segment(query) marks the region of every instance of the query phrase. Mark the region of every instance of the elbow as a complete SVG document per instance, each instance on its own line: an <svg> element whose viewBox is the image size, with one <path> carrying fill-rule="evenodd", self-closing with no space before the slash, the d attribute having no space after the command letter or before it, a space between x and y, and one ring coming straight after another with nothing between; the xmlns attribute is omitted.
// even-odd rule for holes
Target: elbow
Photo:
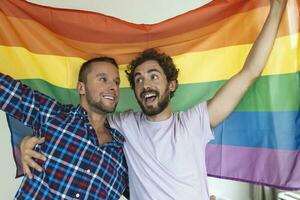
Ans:
<svg viewBox="0 0 300 200"><path fill-rule="evenodd" d="M241 71L240 74L241 79L245 81L242 81L246 83L246 85L250 85L254 83L261 75L261 73L262 71L253 70L247 69L245 69Z"/></svg>

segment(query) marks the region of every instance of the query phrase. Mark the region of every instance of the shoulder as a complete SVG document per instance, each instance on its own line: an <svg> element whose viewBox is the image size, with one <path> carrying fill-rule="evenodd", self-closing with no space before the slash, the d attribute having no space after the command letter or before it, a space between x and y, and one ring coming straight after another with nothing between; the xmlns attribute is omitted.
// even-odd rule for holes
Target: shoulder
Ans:
<svg viewBox="0 0 300 200"><path fill-rule="evenodd" d="M109 123L119 123L117 124L124 123L131 123L141 118L142 114L141 112L135 112L130 110L130 111L121 112L112 114L107 116L107 119Z"/></svg>
<svg viewBox="0 0 300 200"><path fill-rule="evenodd" d="M176 113L180 117L193 117L205 114L207 114L207 102L205 101L203 102L202 102L190 108L185 111L183 111Z"/></svg>

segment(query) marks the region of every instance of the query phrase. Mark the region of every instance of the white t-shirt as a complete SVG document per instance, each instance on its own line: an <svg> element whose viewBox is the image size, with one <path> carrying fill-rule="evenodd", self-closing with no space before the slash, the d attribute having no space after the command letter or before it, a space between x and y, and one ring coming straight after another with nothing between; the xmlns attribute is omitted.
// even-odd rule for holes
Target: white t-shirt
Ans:
<svg viewBox="0 0 300 200"><path fill-rule="evenodd" d="M146 119L145 115L140 112L126 112L114 115L108 118L111 127L120 131L125 136L124 150L128 166L129 176L130 198L132 200L208 200L209 198L207 183L207 175L205 163L205 146L213 137L209 121L206 101L184 112L179 112L173 113L169 119L157 122L149 121Z"/></svg>

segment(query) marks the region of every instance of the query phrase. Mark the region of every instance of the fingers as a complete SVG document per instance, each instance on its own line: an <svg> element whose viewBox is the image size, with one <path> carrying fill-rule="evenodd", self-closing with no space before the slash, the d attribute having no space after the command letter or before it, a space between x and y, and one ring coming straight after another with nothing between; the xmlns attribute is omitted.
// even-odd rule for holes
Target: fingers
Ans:
<svg viewBox="0 0 300 200"><path fill-rule="evenodd" d="M40 172L42 171L42 168L32 159L28 156L25 156L23 161L22 159L22 161L23 171L25 175L27 175L31 180L33 177L33 176L31 172L30 167L35 169L36 170Z"/></svg>
<svg viewBox="0 0 300 200"><path fill-rule="evenodd" d="M39 159L43 161L47 160L46 159L46 157L39 153L32 150L33 149L35 145L43 143L45 140L44 136L43 138L30 137L26 137L26 139L25 137L21 143L21 152L22 160L24 160L26 161L28 158L29 160L30 161L32 157L33 158Z"/></svg>
<svg viewBox="0 0 300 200"><path fill-rule="evenodd" d="M24 175L29 177L30 180L31 178L32 180L33 176L28 166L29 165L27 165L22 162Z"/></svg>
<svg viewBox="0 0 300 200"><path fill-rule="evenodd" d="M40 144L45 142L45 137L39 138L35 138L35 136L33 142L36 144Z"/></svg>
<svg viewBox="0 0 300 200"><path fill-rule="evenodd" d="M33 137L29 136L25 136L27 137L24 137L22 141L21 140L20 148L22 155L24 151L27 148L33 149L36 144L39 144L37 143L38 139L38 138Z"/></svg>
<svg viewBox="0 0 300 200"><path fill-rule="evenodd" d="M35 145L43 143L45 140L45 138L27 137L25 137L22 141L20 146L21 152L21 159L23 167L24 174L28 176L31 180L33 177L33 176L31 172L30 167L33 168L38 171L41 172L42 170L41 166L37 164L34 160L35 159L39 159L43 161L47 160L46 159L46 157L39 153L33 150L31 149L33 149Z"/></svg>
<svg viewBox="0 0 300 200"><path fill-rule="evenodd" d="M45 137L40 138L34 137L29 138L23 139L25 140L24 142L24 146L29 147L31 147L32 150L34 146L38 144L42 144L45 140ZM23 141L22 142L23 144Z"/></svg>
<svg viewBox="0 0 300 200"><path fill-rule="evenodd" d="M26 149L24 153L24 155L22 155L22 162L23 168L24 168L28 169L27 168L31 167L39 171L40 173L42 169L41 166L36 163L33 159L35 158L43 160L45 160L44 156L32 150L30 150ZM26 174L28 174L27 172Z"/></svg>
<svg viewBox="0 0 300 200"><path fill-rule="evenodd" d="M28 157L29 157L37 159L44 161L46 161L46 157L42 154L33 150L26 149L25 152L24 158L25 156Z"/></svg>

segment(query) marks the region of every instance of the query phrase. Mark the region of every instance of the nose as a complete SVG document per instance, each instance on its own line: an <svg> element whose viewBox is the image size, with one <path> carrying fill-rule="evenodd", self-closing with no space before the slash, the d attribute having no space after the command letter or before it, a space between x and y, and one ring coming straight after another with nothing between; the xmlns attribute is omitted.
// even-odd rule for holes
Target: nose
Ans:
<svg viewBox="0 0 300 200"><path fill-rule="evenodd" d="M149 80L145 79L144 78L143 86L144 90L145 88L146 90L151 88L151 84Z"/></svg>
<svg viewBox="0 0 300 200"><path fill-rule="evenodd" d="M108 86L109 88L109 90L116 91L120 90L119 89L119 85L113 81L111 81Z"/></svg>

